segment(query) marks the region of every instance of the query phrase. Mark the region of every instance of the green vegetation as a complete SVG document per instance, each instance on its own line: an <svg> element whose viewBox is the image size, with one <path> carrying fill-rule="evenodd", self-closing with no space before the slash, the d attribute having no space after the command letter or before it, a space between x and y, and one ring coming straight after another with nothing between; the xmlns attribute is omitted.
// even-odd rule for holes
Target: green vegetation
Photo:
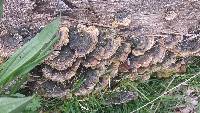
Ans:
<svg viewBox="0 0 200 113"><path fill-rule="evenodd" d="M186 96L186 91L188 88L199 89L200 79L200 77L198 73L200 72L200 58L196 58L192 60L196 62L194 63L193 63L188 66L187 73L183 75L175 75L172 77L165 79L159 79L153 76L152 76L150 80L142 82L143 81L129 81L131 80L125 78L121 81L120 82L116 88L118 89L138 92L139 96L137 100L129 102L129 103L118 105L108 105L104 102L111 94L116 92L114 91L110 92L109 90L100 92L95 94L91 94L86 97L74 97L68 100L54 99L49 99L45 100L45 99L40 100L40 104L42 103L41 107L38 109L42 109L48 112L52 111L56 112L61 111L65 113L103 113L101 112L108 113L129 113L135 110L137 110L136 112L137 113L172 113L175 108L184 104L188 104L184 97ZM149 104L148 105L139 110L138 111L137 109L147 104L148 102ZM157 100L153 101L151 101L155 99ZM166 95L161 95L164 94Z"/></svg>
<svg viewBox="0 0 200 113"><path fill-rule="evenodd" d="M0 0L0 18L2 16L3 12L3 0Z"/></svg>
<svg viewBox="0 0 200 113"><path fill-rule="evenodd" d="M136 113L168 113L172 112L177 106L188 103L184 99L187 88L199 89L200 85L200 78L199 74L200 70L200 58L195 58L191 61L195 61L189 65L187 69L187 73L183 75L175 75L169 78L165 79L159 79L152 75L151 79L146 81L132 81L124 77L112 92L108 89L107 89L97 93L89 95L85 97L73 97L67 100L64 100L56 98L51 99L43 98L38 95L34 95L29 97L24 97L26 96L19 94L15 93L19 91L20 87L27 78L28 76L28 72L41 63L45 58L52 50L52 45L58 40L57 33L58 28L60 23L60 19L56 19L46 27L37 35L31 40L21 48L9 59L5 63L0 66L0 95L1 93L0 102L0 113L18 113L22 112L27 113L36 113L42 111L51 112L78 113L103 113L127 113L132 112L136 109ZM110 105L106 104L106 101L109 97L111 95L117 91L115 89L134 91L138 93L138 99L134 101L127 103L119 105ZM74 91L79 87L82 82L80 79L74 87ZM3 7L2 4L3 0L0 0L0 17L2 14ZM9 85L10 92L3 91L5 90L3 89ZM10 85L11 82L16 80L17 79L16 83Z"/></svg>
<svg viewBox="0 0 200 113"><path fill-rule="evenodd" d="M1 97L0 100L0 104L1 102L0 107L1 113L20 113L28 102L30 102L33 97L16 98L6 97Z"/></svg>
<svg viewBox="0 0 200 113"><path fill-rule="evenodd" d="M5 63L0 66L0 92L1 96L5 96L5 93L7 97L0 97L0 112L5 113L15 112L16 113L18 111L12 111L19 108L26 103L30 101L34 98L32 97L10 98L9 96L13 95L20 87L23 82L26 81L28 74L26 74L36 66L40 64L52 50L53 45L57 42L58 38L57 33L60 23L60 19L56 19L45 27L43 30L32 39L14 53ZM32 110L36 109L36 105L29 108ZM6 88L10 90L9 92L4 90ZM33 103L36 101L32 101ZM12 82L15 81L17 82Z"/></svg>

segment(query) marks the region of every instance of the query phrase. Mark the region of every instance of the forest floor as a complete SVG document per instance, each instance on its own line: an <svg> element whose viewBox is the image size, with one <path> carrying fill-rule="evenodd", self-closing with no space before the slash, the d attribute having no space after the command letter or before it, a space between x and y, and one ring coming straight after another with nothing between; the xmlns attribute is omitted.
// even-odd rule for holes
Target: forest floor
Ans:
<svg viewBox="0 0 200 113"><path fill-rule="evenodd" d="M16 0L4 0L3 13L0 22L0 60L9 58L15 51L27 42L44 28L44 26L57 17L61 17L62 21L62 24L68 24L73 27L80 24L84 26L82 30L93 34L91 39L95 42L93 45L87 39L83 40L88 44L80 44L69 38L68 42L72 45L62 44L63 48L80 49L79 56L86 61L91 52L94 49L99 49L101 45L106 45L106 41L103 38L95 39L97 32L91 32L104 29L105 31L116 30L117 37L126 37L122 39L110 39L117 42L121 41L119 45L122 44L130 43L128 39L131 37L142 40L140 43L134 42L130 48L130 52L125 56L125 60L122 64L129 61L129 56L135 56L140 60L133 61L133 67L137 64L144 65L145 68L153 65L148 64L148 58L152 58L152 62L159 62L161 66L164 62L164 58L159 56L167 56L165 53L170 50L171 45L181 53L175 58L186 59L188 55L190 60L186 66L186 72L165 77L157 77L153 71L151 74L146 75L148 80L132 80L124 73L113 89L107 87L98 93L92 92L83 96L73 96L69 99L57 98L48 98L31 91L31 95L35 93L35 98L26 107L25 113L36 113L34 112L44 113L127 113L200 113L200 60L199 56L200 52L199 47L200 41L199 37L200 31L200 22L200 2L197 0L163 0L163 2L159 0L140 0L136 1L120 0L39 0L24 0L20 1ZM119 92L117 91L128 91L137 93L137 99L122 103L108 104L107 100L111 98ZM166 39L168 35L175 39L169 39L170 44L166 44L166 49L168 45L169 47L167 51L160 46L158 51L155 50L155 55L146 58L146 53L152 53L147 50L154 50L162 41L160 39ZM110 54L107 54L103 57L110 57L105 60L111 61L110 58L116 51L119 46L111 43L111 46L106 46ZM77 80L73 86L72 90L79 88L83 84L83 80L79 77L63 81ZM52 70L51 74L55 71L62 72L58 68L62 68L62 65L53 64L44 62L42 65L50 65ZM22 88L16 92L25 95L30 95ZM149 44L152 40L151 36L155 36L155 47L153 44ZM62 58L62 49L55 49ZM87 52L82 52L80 48L80 45L86 48ZM79 69L85 69L85 67L77 65ZM70 66L64 70L69 70L74 67ZM50 76L50 78L41 76L54 82ZM173 64L173 61L169 60L169 65ZM88 26L93 26L91 31ZM102 55L95 54L98 58ZM99 40L105 43L99 44ZM149 66L145 66L145 60ZM89 44L95 47L88 47ZM87 58L82 58L82 54ZM179 36L185 37L181 39ZM172 53L176 53L172 49ZM98 61L102 63L104 60ZM179 37L176 40L175 36ZM108 34L109 35L113 35L112 33ZM111 50L116 49L114 52ZM72 81L67 84L73 83ZM120 68L119 64L117 68ZM95 72L97 69L95 66ZM196 36L195 38L191 36ZM117 54L116 56L121 56Z"/></svg>

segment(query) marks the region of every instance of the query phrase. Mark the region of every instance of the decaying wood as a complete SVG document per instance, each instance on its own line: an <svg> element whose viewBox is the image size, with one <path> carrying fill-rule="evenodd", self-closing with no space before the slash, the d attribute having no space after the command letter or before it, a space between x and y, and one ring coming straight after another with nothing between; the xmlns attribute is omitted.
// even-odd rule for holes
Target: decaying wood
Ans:
<svg viewBox="0 0 200 113"><path fill-rule="evenodd" d="M37 89L43 91L46 96L65 96L70 93L63 92L66 91L70 91L75 81L83 77L85 81L75 95L86 95L98 89L104 88L108 86L110 81L107 79L111 79L119 75L128 76L132 79L142 79L144 80L149 78L149 72L157 72L161 76L165 70L165 72L184 72L187 64L187 59L192 56L200 56L200 1L194 0L136 0L138 1L130 0L34 0L5 0L3 17L0 21L0 58L7 58L20 47L42 29L48 22L61 15L62 20L62 24L60 27L60 41L55 45L55 49L52 53L45 61L38 70L43 79L48 80L39 85ZM57 87L55 84L63 85L62 88L58 88L58 90L54 90L53 86ZM46 93L44 87L50 87ZM51 94L47 95L46 94L52 89ZM66 81L68 86L66 86Z"/></svg>

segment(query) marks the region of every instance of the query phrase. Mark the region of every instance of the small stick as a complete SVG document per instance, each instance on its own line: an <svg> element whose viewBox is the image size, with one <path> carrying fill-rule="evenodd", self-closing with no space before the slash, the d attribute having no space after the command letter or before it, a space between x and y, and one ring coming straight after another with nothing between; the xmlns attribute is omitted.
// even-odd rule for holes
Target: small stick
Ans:
<svg viewBox="0 0 200 113"><path fill-rule="evenodd" d="M134 113L138 111L151 104L162 97L166 94L174 90L184 84L185 84L190 81L194 78L198 76L199 74L200 76L200 72L198 72L198 73L194 75L188 79L174 87L167 91L162 94L156 98L142 106L131 112L132 113Z"/></svg>

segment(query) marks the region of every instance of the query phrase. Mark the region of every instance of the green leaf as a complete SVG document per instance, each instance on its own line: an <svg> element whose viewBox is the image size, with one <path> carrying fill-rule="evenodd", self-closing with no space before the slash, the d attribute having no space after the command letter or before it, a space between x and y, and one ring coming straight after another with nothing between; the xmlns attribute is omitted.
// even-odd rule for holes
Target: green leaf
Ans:
<svg viewBox="0 0 200 113"><path fill-rule="evenodd" d="M14 94L17 93L17 92L19 89L23 84L23 83L27 81L28 76L22 76L20 80L17 80L15 84L10 87L10 94Z"/></svg>
<svg viewBox="0 0 200 113"><path fill-rule="evenodd" d="M52 47L56 42L58 39L58 37L56 35L57 32L60 24L60 19L56 19L45 27L43 30L32 39L28 42L22 47L15 52L0 68L0 83L1 89L10 81L14 80L18 75L18 77L22 76L26 76L28 72L43 61L47 55L51 52L52 48Z"/></svg>
<svg viewBox="0 0 200 113"><path fill-rule="evenodd" d="M0 18L3 14L3 0L0 0Z"/></svg>
<svg viewBox="0 0 200 113"><path fill-rule="evenodd" d="M23 112L23 110L27 104L29 102L33 99L33 95L32 97L18 98L4 97L0 97L0 113L20 113L22 110Z"/></svg>
<svg viewBox="0 0 200 113"><path fill-rule="evenodd" d="M33 98L31 102L26 106L25 111L28 111L35 112L41 107L42 103L41 101L43 100L39 97L34 97L36 98Z"/></svg>
<svg viewBox="0 0 200 113"><path fill-rule="evenodd" d="M35 67L37 65L42 62L42 60L46 58L52 50L53 45L56 40L58 40L59 37L57 37L53 39L52 42L49 43L49 46L48 44L44 50L43 48L43 51L38 55L37 60L36 58L33 62L32 60L30 64L29 62L26 66L25 64L22 68L19 69L23 72L25 73L21 73L22 77L21 76L21 81L16 81L16 84L12 86L14 87L11 88L11 94L13 94L17 92L17 91L20 87L26 80L27 76L25 75L26 76L22 76L30 71L28 70L31 70L33 66ZM49 50L47 49L52 48Z"/></svg>

